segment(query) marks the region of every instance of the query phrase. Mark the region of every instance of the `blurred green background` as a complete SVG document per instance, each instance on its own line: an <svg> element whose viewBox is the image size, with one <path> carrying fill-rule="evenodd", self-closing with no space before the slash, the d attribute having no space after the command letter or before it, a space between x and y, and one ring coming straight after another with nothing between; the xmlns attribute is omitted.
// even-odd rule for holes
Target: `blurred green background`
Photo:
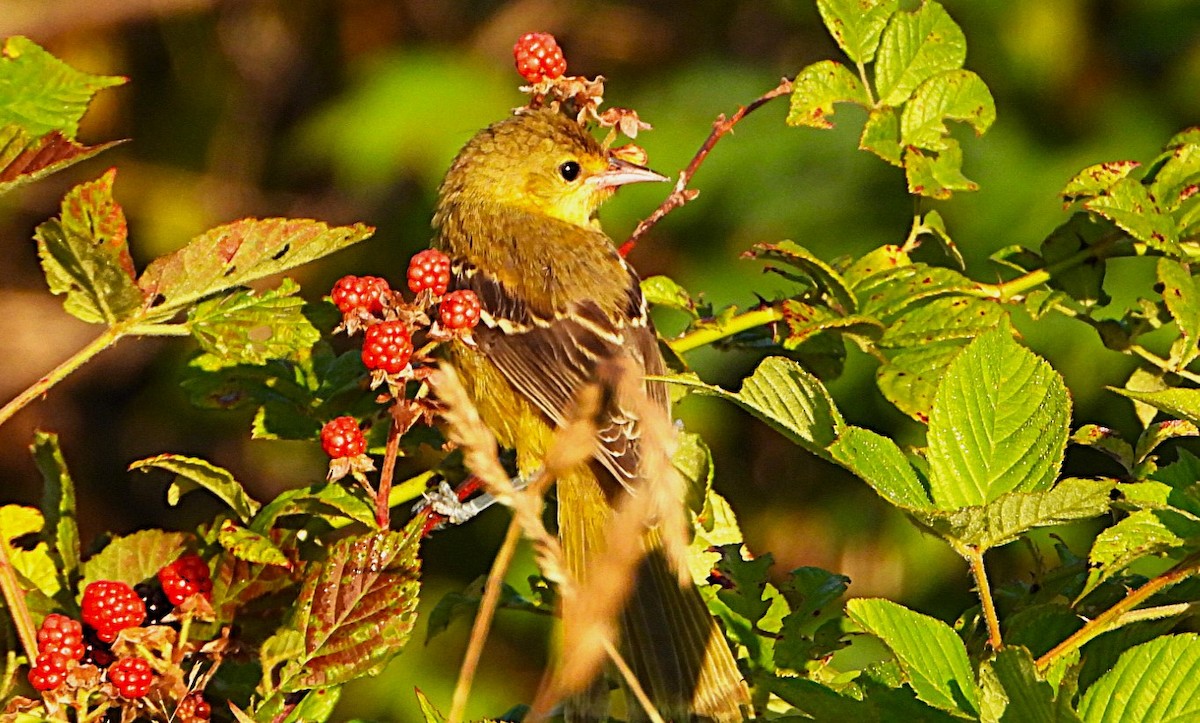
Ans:
<svg viewBox="0 0 1200 723"><path fill-rule="evenodd" d="M85 120L80 140L132 139L121 147L5 199L0 213L0 359L0 392L10 398L97 333L67 316L44 288L30 236L71 186L117 166L116 196L127 212L138 267L215 224L245 216L293 216L377 226L374 239L296 274L310 298L318 298L344 273L399 277L409 255L426 244L436 185L454 152L477 130L523 102L511 64L511 42L528 29L554 31L567 53L570 73L607 76L608 103L636 108L656 129L638 137L656 169L673 174L688 162L718 113L730 113L812 61L839 56L810 0L587 2L452 0L233 1L191 0L0 0L0 36L26 34L81 70L129 76L128 85L102 93ZM1055 194L1075 171L1093 162L1151 158L1171 133L1200 120L1200 4L1192 0L945 0L968 39L968 65L992 87L1000 117L982 140L964 133L965 171L982 190L918 208L904 190L903 172L854 149L864 114L841 106L831 133L787 128L785 100L768 105L723 139L693 182L702 196L658 225L631 258L644 275L667 273L714 303L747 305L787 290L786 282L737 257L754 242L791 238L829 259L904 240L914 210L939 209L977 279L997 277L987 255L1010 244L1035 245L1066 217ZM196 495L174 510L165 506L162 478L129 475L129 462L164 450L203 456L230 469L261 497L321 479L325 462L315 444L249 442L246 417L191 409L177 384L188 343L126 340L0 429L1 501L35 502L41 492L27 449L35 427L58 432L78 484L84 540L152 525L184 529L212 516L216 505ZM950 552L921 534L858 481L793 447L728 404L689 399L677 411L714 448L718 489L732 500L753 551L774 553L778 575L805 564L848 574L853 595L885 595L949 620L973 603L965 568ZM422 622L411 645L383 677L346 688L337 719L415 720L414 686L446 709L468 627L462 621L426 646ZM1063 372L1074 395L1075 420L1134 430L1131 409L1101 387L1122 381L1132 367L1081 325L1057 319L1035 325L1017 319L1028 343ZM496 715L531 696L545 661L546 622L501 612L470 714ZM503 513L494 510L463 529L443 531L426 543L424 608L486 571L503 530ZM920 430L882 400L873 386L873 362L852 354L843 377L828 382L849 420L912 443ZM620 240L662 199L667 187L632 187L605 209L609 234ZM701 351L689 359L708 381L733 385L753 367L754 357ZM1108 291L1125 304L1153 281L1150 265L1121 260ZM1025 547L993 553L994 577L1002 581L1032 566ZM1094 470L1098 459L1072 451L1068 464Z"/></svg>

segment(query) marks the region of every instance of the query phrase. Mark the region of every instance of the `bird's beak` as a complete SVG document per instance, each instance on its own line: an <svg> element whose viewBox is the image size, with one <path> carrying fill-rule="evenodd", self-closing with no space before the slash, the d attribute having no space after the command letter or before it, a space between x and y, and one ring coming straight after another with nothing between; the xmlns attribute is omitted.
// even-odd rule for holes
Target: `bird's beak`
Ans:
<svg viewBox="0 0 1200 723"><path fill-rule="evenodd" d="M632 183L653 181L662 182L670 179L648 168L614 157L609 158L609 167L605 170L588 178L587 182L601 189L614 188Z"/></svg>

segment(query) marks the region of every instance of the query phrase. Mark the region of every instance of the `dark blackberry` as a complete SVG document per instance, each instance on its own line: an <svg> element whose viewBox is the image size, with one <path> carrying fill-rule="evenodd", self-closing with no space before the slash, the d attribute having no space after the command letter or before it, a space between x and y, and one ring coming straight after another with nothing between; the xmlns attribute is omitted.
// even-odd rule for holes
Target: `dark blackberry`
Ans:
<svg viewBox="0 0 1200 723"><path fill-rule="evenodd" d="M134 590L146 606L146 617L144 625L171 625L178 630L178 623L163 623L164 618L173 611L174 607L167 595L159 586L148 582L143 582L135 586Z"/></svg>
<svg viewBox="0 0 1200 723"><path fill-rule="evenodd" d="M80 663L94 665L100 668L107 668L115 659L110 644L100 640L95 629L85 623L83 627L83 635L84 653Z"/></svg>

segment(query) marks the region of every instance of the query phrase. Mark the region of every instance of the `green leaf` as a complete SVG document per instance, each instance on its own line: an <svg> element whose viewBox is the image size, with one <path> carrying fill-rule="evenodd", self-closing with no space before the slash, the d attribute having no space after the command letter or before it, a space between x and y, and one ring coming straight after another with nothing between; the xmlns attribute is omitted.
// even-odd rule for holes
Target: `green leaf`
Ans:
<svg viewBox="0 0 1200 723"><path fill-rule="evenodd" d="M1093 570L1088 585L1088 591L1136 560L1149 555L1160 554L1179 547L1185 543L1185 536L1200 534L1200 524L1186 520L1183 516L1168 510L1138 510L1097 534L1088 557Z"/></svg>
<svg viewBox="0 0 1200 723"><path fill-rule="evenodd" d="M1110 236L1113 232L1110 224L1099 220L1090 214L1079 212L1060 225L1042 242L1041 249L1042 262L1037 267L1066 266L1053 271L1048 282L1052 288L1060 289L1088 308L1107 304L1111 300L1103 288L1107 265L1103 258L1091 258L1079 264L1079 254Z"/></svg>
<svg viewBox="0 0 1200 723"><path fill-rule="evenodd" d="M51 599L63 589L63 584L47 545L43 540L30 549L14 546L13 540L45 530L45 523L42 514L35 508L11 504L0 507L0 544L4 549L5 557L11 561L13 569L36 591Z"/></svg>
<svg viewBox="0 0 1200 723"><path fill-rule="evenodd" d="M933 404L929 426L930 491L937 508L946 509L985 504L1008 492L1032 492L1047 489L1055 481L1065 452L1070 414L1070 399L1062 379L1049 364L1012 340L1012 330L1006 324L979 337L951 362Z"/></svg>
<svg viewBox="0 0 1200 723"><path fill-rule="evenodd" d="M1110 510L1110 495L1115 485L1112 480L1095 480L1068 478L1061 481L1051 489L1028 492L1009 492L982 506L961 507L953 510L909 510L911 514L940 535L954 542L956 550L968 546L984 551L1007 544L1031 529L1099 516Z"/></svg>
<svg viewBox="0 0 1200 723"><path fill-rule="evenodd" d="M1105 454L1117 462L1127 471L1131 471L1135 462L1133 447L1113 430L1107 428L1089 424L1081 427L1070 436L1070 443L1079 445L1091 447Z"/></svg>
<svg viewBox="0 0 1200 723"><path fill-rule="evenodd" d="M168 490L168 504L176 506L182 496L197 489L206 489L228 505L243 522L248 521L258 511L260 504L248 495L240 483L236 481L231 473L202 459L167 453L136 461L129 466L130 470L140 470L161 469L177 475Z"/></svg>
<svg viewBox="0 0 1200 723"><path fill-rule="evenodd" d="M43 536L58 564L64 584L70 582L78 572L80 560L80 546L76 507L75 488L61 451L56 434L36 431L31 449L35 463L43 479L43 493L42 510L45 520Z"/></svg>
<svg viewBox="0 0 1200 723"><path fill-rule="evenodd" d="M250 528L261 534L267 534L275 527L279 518L290 515L301 515L325 518L330 521L349 519L373 528L375 524L374 508L368 501L339 483L323 483L309 487L287 490L277 496L256 514Z"/></svg>
<svg viewBox="0 0 1200 723"><path fill-rule="evenodd" d="M884 31L878 53L875 72L877 89L882 105L898 106L909 98L915 89L928 79L942 72L961 68L966 58L966 40L960 28L939 3L929 0L914 12L899 12L894 15Z"/></svg>
<svg viewBox="0 0 1200 723"><path fill-rule="evenodd" d="M111 142L93 146L86 146L67 139L58 130L41 136L33 136L20 126L11 124L0 126L0 195L33 182L89 158L120 143Z"/></svg>
<svg viewBox="0 0 1200 723"><path fill-rule="evenodd" d="M418 703L424 719L424 723L446 723L446 717L431 703L426 695L418 688L414 690L418 699Z"/></svg>
<svg viewBox="0 0 1200 723"><path fill-rule="evenodd" d="M260 293L250 290L240 290L225 296L201 302L189 313L188 326L203 350L214 357L223 366L242 364L263 364L272 359L293 359L309 351L321 335L303 313L305 301L297 295L301 287L290 279L284 279L277 289Z"/></svg>
<svg viewBox="0 0 1200 723"><path fill-rule="evenodd" d="M1082 170L1068 182L1059 195L1068 203L1101 195L1106 192L1117 182L1129 175L1132 171L1141 166L1140 162L1130 160L1108 162L1092 165Z"/></svg>
<svg viewBox="0 0 1200 723"><path fill-rule="evenodd" d="M873 153L883 160L896 167L903 167L899 117L895 109L889 106L872 107L859 140L859 148Z"/></svg>
<svg viewBox="0 0 1200 723"><path fill-rule="evenodd" d="M245 219L211 229L172 254L158 258L146 268L138 282L144 293L155 300L152 311L165 318L206 297L295 267L345 248L370 236L374 230L364 225L333 227L313 220L272 218L268 219Z"/></svg>
<svg viewBox="0 0 1200 723"><path fill-rule="evenodd" d="M979 186L962 174L962 152L958 142L948 137L943 143L944 147L939 153L931 155L914 147L906 147L903 158L908 190L912 193L940 200L948 199L954 191L975 191Z"/></svg>
<svg viewBox="0 0 1200 723"><path fill-rule="evenodd" d="M267 537L239 525L231 520L226 519L221 524L217 538L219 544L236 558L247 562L284 567L291 567L291 561L285 553Z"/></svg>
<svg viewBox="0 0 1200 723"><path fill-rule="evenodd" d="M950 340L918 345L901 349L889 355L886 362L876 369L876 381L880 390L888 400L904 413L922 423L927 423L937 389L949 365L965 346L964 340Z"/></svg>
<svg viewBox="0 0 1200 723"><path fill-rule="evenodd" d="M682 311L695 318L697 317L696 306L695 302L687 291L671 278L661 275L655 275L642 280L640 285L644 297L648 303L657 306L664 306Z"/></svg>
<svg viewBox="0 0 1200 723"><path fill-rule="evenodd" d="M972 339L996 327L1008 318L1008 311L1005 306L995 301L963 296L945 296L933 300L906 313L886 329L879 341L879 346L886 348L906 348L953 340Z"/></svg>
<svg viewBox="0 0 1200 723"><path fill-rule="evenodd" d="M288 714L280 723L307 723L311 721L325 721L329 720L335 709L340 698L341 692L341 686L331 686L327 687L321 687L306 691L300 701L293 706L289 706Z"/></svg>
<svg viewBox="0 0 1200 723"><path fill-rule="evenodd" d="M951 628L940 620L915 612L888 600L859 598L847 602L846 609L851 619L865 631L880 638L894 655L909 684L920 699L938 708L974 717L979 709L977 689L965 646Z"/></svg>
<svg viewBox="0 0 1200 723"><path fill-rule="evenodd" d="M834 125L829 119L834 115L834 103L847 102L869 107L870 101L859 79L846 67L832 60L825 60L805 67L795 78L786 122L792 126L805 126L822 129L831 129Z"/></svg>
<svg viewBox="0 0 1200 723"><path fill-rule="evenodd" d="M1186 200L1194 195L1200 182L1200 143L1194 142L1177 145L1165 152L1165 157L1153 172L1153 180L1150 186L1151 195L1168 209L1175 210Z"/></svg>
<svg viewBox="0 0 1200 723"><path fill-rule="evenodd" d="M945 120L956 120L970 124L977 135L982 135L996 119L996 111L994 101L988 88L979 76L968 70L952 70L937 75L927 80L917 88L911 100L905 105L900 118L901 144L936 151L944 150L949 133Z"/></svg>
<svg viewBox="0 0 1200 723"><path fill-rule="evenodd" d="M704 585L721 556L720 547L727 545L740 545L744 540L736 516L728 502L716 492L709 490L702 509L696 516L694 527L694 537L688 548L688 567L694 581L700 586Z"/></svg>
<svg viewBox="0 0 1200 723"><path fill-rule="evenodd" d="M1030 651L1026 648L1007 645L992 660L983 662L980 677L985 688L993 688L993 692L1004 701L1003 715L998 719L999 723L1077 723L1080 719L1070 708L1068 701L1056 702L1055 689L1038 675Z"/></svg>
<svg viewBox="0 0 1200 723"><path fill-rule="evenodd" d="M768 357L762 361L752 374L744 380L741 390L736 393L702 383L693 377L663 377L655 379L687 387L697 393L721 398L733 402L760 419L794 442L824 458L829 458L826 449L837 437L843 425L842 417L821 382L802 368L797 362L781 357Z"/></svg>
<svg viewBox="0 0 1200 723"><path fill-rule="evenodd" d="M92 582L99 580L110 580L124 582L131 586L157 574L158 570L177 559L185 551L188 538L185 534L155 529L147 529L122 537L115 537L98 553L83 563L80 591Z"/></svg>
<svg viewBox="0 0 1200 723"><path fill-rule="evenodd" d="M708 493L711 489L714 473L713 462L710 450L700 435L681 430L676 436L676 448L672 456L672 464L684 479L687 490L686 498L689 509L698 514L703 513Z"/></svg>
<svg viewBox="0 0 1200 723"><path fill-rule="evenodd" d="M287 568L252 563L224 554L217 557L213 572L212 606L220 623L230 623L244 612L245 606L253 600L297 586L291 576L293 572Z"/></svg>
<svg viewBox="0 0 1200 723"><path fill-rule="evenodd" d="M884 28L888 20L898 7L898 0L817 0L817 8L828 30L848 57L857 64L872 63Z"/></svg>
<svg viewBox="0 0 1200 723"><path fill-rule="evenodd" d="M116 170L111 170L98 179L77 186L64 197L60 217L41 223L35 233L39 256L51 293L67 295L63 307L73 315L87 322L112 324L135 316L142 309L143 297L134 280L135 273L127 242L127 226L123 210L111 197Z"/></svg>
<svg viewBox="0 0 1200 723"><path fill-rule="evenodd" d="M1139 463L1146 460L1155 449L1167 440L1185 437L1193 437L1200 436L1200 429L1193 423L1182 420L1166 420L1155 424L1149 425L1139 437L1136 448L1135 457Z"/></svg>
<svg viewBox="0 0 1200 723"><path fill-rule="evenodd" d="M1200 288L1187 266L1167 257L1161 257L1157 265L1157 277L1163 288L1162 297L1168 310L1175 321L1182 338L1183 346L1178 352L1178 363L1181 368L1187 366L1200 352Z"/></svg>
<svg viewBox="0 0 1200 723"><path fill-rule="evenodd" d="M331 545L327 560L311 566L293 610L293 617L287 627L299 633L303 641L302 650L285 662L279 673L280 690L291 692L322 686L341 684L360 677L377 675L407 642L416 620L420 562L417 555L422 519L417 517L403 532L387 531L345 538Z"/></svg>
<svg viewBox="0 0 1200 723"><path fill-rule="evenodd" d="M55 57L27 38L15 35L5 40L0 58L0 126L18 124L32 136L39 136L57 131L71 141L76 137L79 122L96 91L126 83L123 77L93 75L76 70Z"/></svg>
<svg viewBox="0 0 1200 723"><path fill-rule="evenodd" d="M1124 178L1115 182L1105 193L1083 202L1085 208L1111 221L1135 238L1148 244L1154 249L1177 253L1178 229L1172 216L1164 212L1143 184L1132 178Z"/></svg>
<svg viewBox="0 0 1200 723"><path fill-rule="evenodd" d="M1116 665L1084 692L1077 709L1084 723L1154 723L1193 720L1200 716L1200 677L1193 673L1200 665L1200 635L1192 633L1164 636L1130 649L1119 658Z"/></svg>
<svg viewBox="0 0 1200 723"><path fill-rule="evenodd" d="M1109 390L1138 402L1144 403L1173 417L1186 420L1194 424L1200 425L1200 389L1168 388L1158 391L1135 391L1131 389L1124 389L1108 387Z"/></svg>
<svg viewBox="0 0 1200 723"><path fill-rule="evenodd" d="M801 271L825 299L832 309L841 314L853 314L857 308L857 302L847 283L838 272L810 251L789 240L776 243L762 243L756 244L742 256L761 260L778 261Z"/></svg>
<svg viewBox="0 0 1200 723"><path fill-rule="evenodd" d="M923 263L898 264L895 268L885 268L856 282L852 288L860 304L859 313L877 318L887 324L895 322L901 315L914 306L928 299L977 289L980 285L958 272L947 268L931 266Z"/></svg>
<svg viewBox="0 0 1200 723"><path fill-rule="evenodd" d="M895 442L888 438L866 429L848 425L842 429L838 439L828 448L832 458L869 484L879 494L893 504L905 508L923 509L931 506L931 500L928 493L905 456Z"/></svg>
<svg viewBox="0 0 1200 723"><path fill-rule="evenodd" d="M791 612L789 614L799 618L810 619L824 607L840 598L847 591L851 578L815 567L801 567L792 571L787 582L781 586L780 591L789 604Z"/></svg>
<svg viewBox="0 0 1200 723"><path fill-rule="evenodd" d="M860 315L839 315L824 307L815 306L793 299L786 299L780 306L787 332L783 340L783 348L793 350L812 337L824 331L831 331L871 338L876 338L882 333L883 325L873 318Z"/></svg>

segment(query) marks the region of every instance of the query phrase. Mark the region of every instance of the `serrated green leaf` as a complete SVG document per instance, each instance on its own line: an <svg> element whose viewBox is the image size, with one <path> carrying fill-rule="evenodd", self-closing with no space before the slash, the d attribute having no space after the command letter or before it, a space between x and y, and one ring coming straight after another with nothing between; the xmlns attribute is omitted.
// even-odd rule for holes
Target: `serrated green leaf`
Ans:
<svg viewBox="0 0 1200 723"><path fill-rule="evenodd" d="M903 348L887 356L887 362L880 365L876 371L876 382L883 395L902 412L922 423L927 423L938 387L948 366L967 344L962 340L950 340Z"/></svg>
<svg viewBox="0 0 1200 723"><path fill-rule="evenodd" d="M935 154L924 152L914 147L906 147L903 156L908 192L927 197L942 200L949 198L954 191L978 191L978 185L962 174L962 152L958 142L951 138L946 138L941 151Z"/></svg>
<svg viewBox="0 0 1200 723"><path fill-rule="evenodd" d="M260 293L250 290L239 290L225 296L200 302L189 312L188 327L203 350L216 357L222 365L252 364L261 365L272 359L294 359L308 352L321 335L302 312L306 301L297 295L301 288L292 279L284 279L277 289Z"/></svg>
<svg viewBox="0 0 1200 723"><path fill-rule="evenodd" d="M1107 428L1089 424L1081 427L1071 435L1070 442L1074 444L1091 447L1105 454L1117 462L1127 471L1131 471L1135 461L1133 447L1113 430Z"/></svg>
<svg viewBox="0 0 1200 723"><path fill-rule="evenodd" d="M157 574L158 570L177 559L185 551L188 537L183 533L152 529L147 529L126 536L113 538L101 551L83 563L80 593L90 583L99 580L110 580L124 582L131 586Z"/></svg>
<svg viewBox="0 0 1200 723"><path fill-rule="evenodd" d="M1046 362L1012 340L1012 331L1006 324L977 338L951 362L936 396L930 417L927 455L930 465L930 493L937 507L946 510L987 503L1008 492L1033 492L1049 488L1057 477L1066 446L1070 416L1070 398L1061 377Z"/></svg>
<svg viewBox="0 0 1200 723"><path fill-rule="evenodd" d="M792 571L787 582L780 587L780 591L790 606L790 614L801 618L810 619L822 608L840 598L847 591L851 578L815 567L801 567Z"/></svg>
<svg viewBox="0 0 1200 723"><path fill-rule="evenodd" d="M766 614L771 604L769 600L764 599L769 571L774 561L770 552L752 559L744 559L741 545L729 545L721 548L721 558L714 568L722 576L722 584L717 592L717 597L733 611L750 623L756 623Z"/></svg>
<svg viewBox="0 0 1200 723"><path fill-rule="evenodd" d="M268 538L227 519L222 522L217 536L218 544L238 559L253 563L285 567L291 567L291 562L286 554Z"/></svg>
<svg viewBox="0 0 1200 723"><path fill-rule="evenodd" d="M828 30L845 53L855 63L864 64L872 62L884 28L888 20L898 7L898 0L817 0L817 8Z"/></svg>
<svg viewBox="0 0 1200 723"><path fill-rule="evenodd" d="M786 299L780 306L787 332L782 341L784 349L793 350L817 334L827 331L842 333L871 338L877 338L883 331L883 325L873 318L860 315L838 315L824 307L815 306L793 299Z"/></svg>
<svg viewBox="0 0 1200 723"><path fill-rule="evenodd" d="M136 461L129 466L130 471L160 469L177 475L168 490L168 503L174 507L182 496L197 489L206 489L228 505L243 522L248 521L258 511L260 504L250 496L230 472L201 459L168 453Z"/></svg>
<svg viewBox="0 0 1200 723"><path fill-rule="evenodd" d="M268 534L280 518L289 515L300 515L324 517L331 520L347 518L371 527L375 526L374 507L365 499L338 483L321 483L309 487L287 490L262 507L254 517L250 528L261 534Z"/></svg>
<svg viewBox="0 0 1200 723"><path fill-rule="evenodd" d="M1179 368L1185 367L1196 358L1200 344L1200 288L1187 266L1167 257L1159 258L1157 266L1157 277L1163 287L1162 297L1179 330L1183 343L1182 348L1177 351Z"/></svg>
<svg viewBox="0 0 1200 723"><path fill-rule="evenodd" d="M17 124L0 125L0 196L91 157L120 143L112 142L91 146L86 146L68 139L57 131L38 136L32 135Z"/></svg>
<svg viewBox="0 0 1200 723"><path fill-rule="evenodd" d="M696 304L687 291L671 278L661 275L655 275L642 280L640 286L645 300L652 305L676 309L682 311L695 318L697 317Z"/></svg>
<svg viewBox="0 0 1200 723"><path fill-rule="evenodd" d="M1109 390L1138 402L1148 405L1173 417L1186 420L1194 424L1200 425L1200 389L1173 388L1169 387L1158 391L1138 391L1108 387Z"/></svg>
<svg viewBox="0 0 1200 723"><path fill-rule="evenodd" d="M874 277L883 277L886 272L894 273L898 268L912 266L913 264L906 250L901 246L893 244L888 244L876 248L856 258L843 272L843 277L850 285L853 292L857 295L859 290L866 287L866 281ZM865 307L869 304L876 305L875 301L859 298L860 307Z"/></svg>
<svg viewBox="0 0 1200 723"><path fill-rule="evenodd" d="M835 126L829 119L834 115L834 103L847 102L869 107L870 101L859 79L848 68L832 60L824 60L806 67L795 77L786 123L792 126L805 126L822 129L830 129Z"/></svg>
<svg viewBox="0 0 1200 723"><path fill-rule="evenodd" d="M703 586L722 555L716 550L725 545L740 545L744 540L735 514L728 502L716 492L709 490L703 507L695 519L693 540L688 549L688 565L693 579L698 586Z"/></svg>
<svg viewBox="0 0 1200 723"><path fill-rule="evenodd" d="M64 197L59 218L47 221L38 226L35 235L40 260L51 293L65 295L64 308L73 315L87 322L112 324L130 318L141 310L143 297L134 280L135 273L127 242L127 227L123 209L112 199L112 188L115 177L115 168L94 181L78 185Z"/></svg>
<svg viewBox="0 0 1200 723"><path fill-rule="evenodd" d="M859 139L859 148L870 152L892 165L898 167L903 167L902 150L900 143L900 119L895 109L889 106L872 107Z"/></svg>
<svg viewBox="0 0 1200 723"><path fill-rule="evenodd" d="M832 309L841 314L854 314L857 309L857 302L844 278L833 268L810 251L789 240L774 243L757 243L744 256L762 260L781 262L801 271L821 294Z"/></svg>
<svg viewBox="0 0 1200 723"><path fill-rule="evenodd" d="M1150 194L1169 210L1177 209L1182 202L1194 195L1200 182L1200 143L1193 142L1178 145L1171 148L1157 161L1150 187Z"/></svg>
<svg viewBox="0 0 1200 723"><path fill-rule="evenodd" d="M887 328L878 342L881 348L906 348L946 341L974 338L996 327L1008 318L1008 311L1004 305L992 300L961 296L945 296L935 299L904 314Z"/></svg>
<svg viewBox="0 0 1200 723"><path fill-rule="evenodd" d="M420 561L417 555L422 520L419 516L402 531L385 531L342 539L332 545L326 560L311 566L293 609L293 616L287 627L300 633L304 642L301 653L287 661L279 672L280 690L288 692L344 683L356 678L377 674L401 650L411 634L415 622L419 583Z"/></svg>
<svg viewBox="0 0 1200 723"><path fill-rule="evenodd" d="M294 706L289 703L287 714L280 723L308 723L312 721L325 721L329 720L336 707L341 695L341 686L327 686L305 691L303 696Z"/></svg>
<svg viewBox="0 0 1200 723"><path fill-rule="evenodd" d="M906 311L926 299L977 289L978 284L960 273L951 269L932 266L922 263L900 264L896 268L884 269L855 283L852 289L860 305L860 313L876 318L888 325L894 322Z"/></svg>
<svg viewBox="0 0 1200 723"><path fill-rule="evenodd" d="M1089 562L1102 573L1093 581L1098 583L1140 557L1163 552L1184 545L1186 535L1200 531L1200 524L1185 520L1182 516L1166 510L1138 510L1104 530L1094 540L1089 556Z"/></svg>
<svg viewBox="0 0 1200 723"><path fill-rule="evenodd" d="M687 490L686 498L689 509L698 514L702 514L713 479L713 464L710 450L699 434L682 431L676 435L676 446L672 459L672 464L684 479Z"/></svg>
<svg viewBox="0 0 1200 723"><path fill-rule="evenodd" d="M900 448L890 439L866 429L848 425L841 430L837 440L828 448L832 458L869 484L879 494L893 504L906 508L926 508L932 504L928 493Z"/></svg>
<svg viewBox="0 0 1200 723"><path fill-rule="evenodd" d="M826 449L839 435L843 425L842 417L821 382L802 368L797 362L781 357L768 357L762 361L752 374L744 380L741 390L736 393L705 384L694 377L663 377L655 379L687 387L697 393L718 397L733 402L760 419L797 444L827 459Z"/></svg>
<svg viewBox="0 0 1200 723"><path fill-rule="evenodd" d="M983 662L980 677L985 688L992 687L994 691L1004 702L1003 713L998 719L998 723L1078 723L1080 719L1071 709L1068 701L1057 701L1054 688L1037 673L1033 659L1028 649L1006 645L992 660Z"/></svg>
<svg viewBox="0 0 1200 723"><path fill-rule="evenodd" d="M1127 160L1107 162L1088 166L1070 179L1059 195L1068 204L1072 202L1100 195L1106 192L1118 181L1124 178L1141 165L1138 161Z"/></svg>
<svg viewBox="0 0 1200 723"><path fill-rule="evenodd" d="M31 449L35 463L43 479L43 492L42 511L45 521L43 536L58 564L65 585L77 575L80 561L80 545L76 509L75 488L58 443L58 435L37 431Z"/></svg>
<svg viewBox="0 0 1200 723"><path fill-rule="evenodd" d="M1087 209L1111 221L1137 239L1158 250L1177 253L1178 229L1172 216L1164 211L1143 184L1133 178L1122 178L1111 185L1104 194L1089 199L1082 204Z"/></svg>
<svg viewBox="0 0 1200 723"><path fill-rule="evenodd" d="M429 700L427 696L418 688L414 690L418 699L418 703L424 719L424 723L446 723L446 719Z"/></svg>
<svg viewBox="0 0 1200 723"><path fill-rule="evenodd" d="M162 317L167 317L204 298L292 268L343 249L370 236L374 230L362 224L334 228L314 220L273 218L269 219L245 219L215 228L199 236L174 253L158 258L147 267L138 281L143 292L155 301L151 311Z"/></svg>
<svg viewBox="0 0 1200 723"><path fill-rule="evenodd" d="M926 80L944 71L961 68L966 58L966 41L961 29L939 3L929 0L912 12L897 12L891 19L883 33L876 63L875 76L878 95L883 105L898 106L907 100L916 88Z"/></svg>
<svg viewBox="0 0 1200 723"><path fill-rule="evenodd" d="M1068 478L1062 480L1051 489L1028 492L1012 492L1004 494L985 505L965 507L949 510L921 510L909 512L940 535L952 541L956 549L961 550L968 546L983 551L1007 544L1031 529L1099 516L1108 512L1110 507L1110 494L1116 484L1111 480L1095 480Z"/></svg>
<svg viewBox="0 0 1200 723"><path fill-rule="evenodd" d="M944 72L930 78L917 88L911 100L904 106L900 119L900 137L902 145L918 147L934 151L945 150L949 130L944 121L953 120L969 123L977 135L983 135L995 120L996 112L994 101L988 88L981 78L973 72L959 69Z"/></svg>
<svg viewBox="0 0 1200 723"><path fill-rule="evenodd" d="M1200 665L1200 635L1192 633L1164 636L1130 649L1123 654L1112 669L1084 692L1077 709L1084 723L1155 723L1192 720L1200 716L1200 678L1193 673Z"/></svg>
<svg viewBox="0 0 1200 723"><path fill-rule="evenodd" d="M78 124L96 91L126 83L123 77L93 75L79 71L53 56L28 38L13 35L5 40L0 58L0 126L11 124L21 125L31 136L41 136L58 130L68 139L74 139L78 130Z"/></svg>
<svg viewBox="0 0 1200 723"><path fill-rule="evenodd" d="M1182 420L1166 420L1159 423L1148 426L1139 437L1135 452L1135 459L1139 462L1144 461L1156 448L1167 440L1184 437L1193 437L1200 436L1200 428L1195 424Z"/></svg>
<svg viewBox="0 0 1200 723"><path fill-rule="evenodd" d="M893 653L909 684L920 699L940 709L972 716L979 712L978 691L965 646L951 628L940 620L915 612L888 600L859 598L847 602L846 609L850 618L867 632L880 638Z"/></svg>

